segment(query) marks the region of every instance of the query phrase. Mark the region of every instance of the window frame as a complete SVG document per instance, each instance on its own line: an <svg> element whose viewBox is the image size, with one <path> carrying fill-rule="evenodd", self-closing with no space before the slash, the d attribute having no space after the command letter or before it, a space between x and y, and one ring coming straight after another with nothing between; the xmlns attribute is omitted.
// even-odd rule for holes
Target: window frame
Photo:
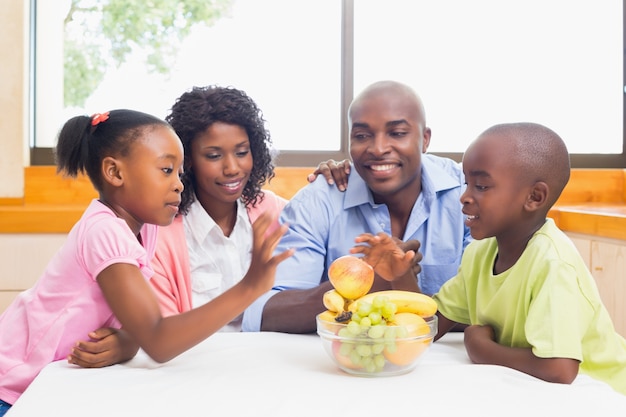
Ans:
<svg viewBox="0 0 626 417"><path fill-rule="evenodd" d="M354 0L342 0L341 57L341 80L340 105L341 111L340 146L338 151L295 151L281 150L276 160L276 165L286 167L314 167L321 161L331 159L340 160L349 158L349 140L347 116L347 111L354 95L353 81L354 63ZM36 86L34 73L36 66L35 53L36 17L36 0L31 0L30 33L30 55L29 78L31 87L29 108L30 112L30 165L55 165L53 148L35 147L33 138L36 119L34 103ZM570 154L571 168L586 168L590 169L609 168L626 168L626 94L623 94L623 116L622 123L623 129L621 154ZM437 155L450 158L458 162L462 159L462 152L454 153L432 152ZM623 45L626 45L626 0L622 0L623 8ZM626 92L626 47L623 58L623 78L624 92Z"/></svg>

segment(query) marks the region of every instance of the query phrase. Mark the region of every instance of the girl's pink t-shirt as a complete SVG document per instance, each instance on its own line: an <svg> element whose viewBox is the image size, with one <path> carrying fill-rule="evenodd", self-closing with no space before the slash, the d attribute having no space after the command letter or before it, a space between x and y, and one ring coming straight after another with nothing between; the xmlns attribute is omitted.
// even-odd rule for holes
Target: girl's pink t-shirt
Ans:
<svg viewBox="0 0 626 417"><path fill-rule="evenodd" d="M45 271L33 287L21 293L0 317L0 399L10 404L14 403L43 368L49 363L66 358L77 341L88 339L88 333L101 327L121 327L105 300L96 279L98 274L111 264L124 263L136 265L147 279L151 278L153 272L149 265L156 247L157 225L144 225L141 231L142 246L125 221L119 218L107 206L94 199L70 232L65 243L50 261Z"/></svg>

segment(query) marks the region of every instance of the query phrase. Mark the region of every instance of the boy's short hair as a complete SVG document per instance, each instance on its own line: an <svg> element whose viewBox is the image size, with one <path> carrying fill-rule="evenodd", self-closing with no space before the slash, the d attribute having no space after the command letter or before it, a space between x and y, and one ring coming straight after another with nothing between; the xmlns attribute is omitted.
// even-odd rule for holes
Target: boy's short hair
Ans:
<svg viewBox="0 0 626 417"><path fill-rule="evenodd" d="M541 181L547 183L551 190L549 203L549 208L556 202L569 180L571 170L569 153L565 144L561 137L552 130L538 123L519 122L494 125L482 134L496 134L509 141L511 146L511 159L518 164L518 173L532 182Z"/></svg>

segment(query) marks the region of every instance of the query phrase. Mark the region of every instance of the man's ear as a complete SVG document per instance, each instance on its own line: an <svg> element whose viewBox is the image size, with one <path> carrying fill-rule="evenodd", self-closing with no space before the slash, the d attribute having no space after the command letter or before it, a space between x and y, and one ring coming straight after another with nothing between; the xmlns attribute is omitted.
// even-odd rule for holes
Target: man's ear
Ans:
<svg viewBox="0 0 626 417"><path fill-rule="evenodd" d="M532 187L526 201L525 205L526 209L530 211L534 211L539 209L543 207L547 204L549 193L549 189L548 184L542 181L537 181Z"/></svg>
<svg viewBox="0 0 626 417"><path fill-rule="evenodd" d="M429 127L425 127L424 129L422 141L422 153L426 153L430 144L431 135L432 133L430 128Z"/></svg>
<svg viewBox="0 0 626 417"><path fill-rule="evenodd" d="M119 187L123 184L123 180L120 168L120 162L112 157L108 156L103 159L102 164L102 172L103 180L108 183L115 187Z"/></svg>

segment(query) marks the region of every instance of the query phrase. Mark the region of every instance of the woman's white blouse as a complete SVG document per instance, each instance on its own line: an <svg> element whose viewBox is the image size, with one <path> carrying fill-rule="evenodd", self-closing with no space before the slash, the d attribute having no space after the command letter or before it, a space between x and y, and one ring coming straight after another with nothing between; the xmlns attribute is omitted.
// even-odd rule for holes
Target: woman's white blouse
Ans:
<svg viewBox="0 0 626 417"><path fill-rule="evenodd" d="M229 237L225 236L221 229L196 200L183 220L185 235L189 253L192 293L192 304L194 308L204 304L221 294L241 280L250 265L253 239L252 228L245 206L240 199L237 203L237 217L234 229ZM241 331L241 315L228 324L220 331Z"/></svg>

